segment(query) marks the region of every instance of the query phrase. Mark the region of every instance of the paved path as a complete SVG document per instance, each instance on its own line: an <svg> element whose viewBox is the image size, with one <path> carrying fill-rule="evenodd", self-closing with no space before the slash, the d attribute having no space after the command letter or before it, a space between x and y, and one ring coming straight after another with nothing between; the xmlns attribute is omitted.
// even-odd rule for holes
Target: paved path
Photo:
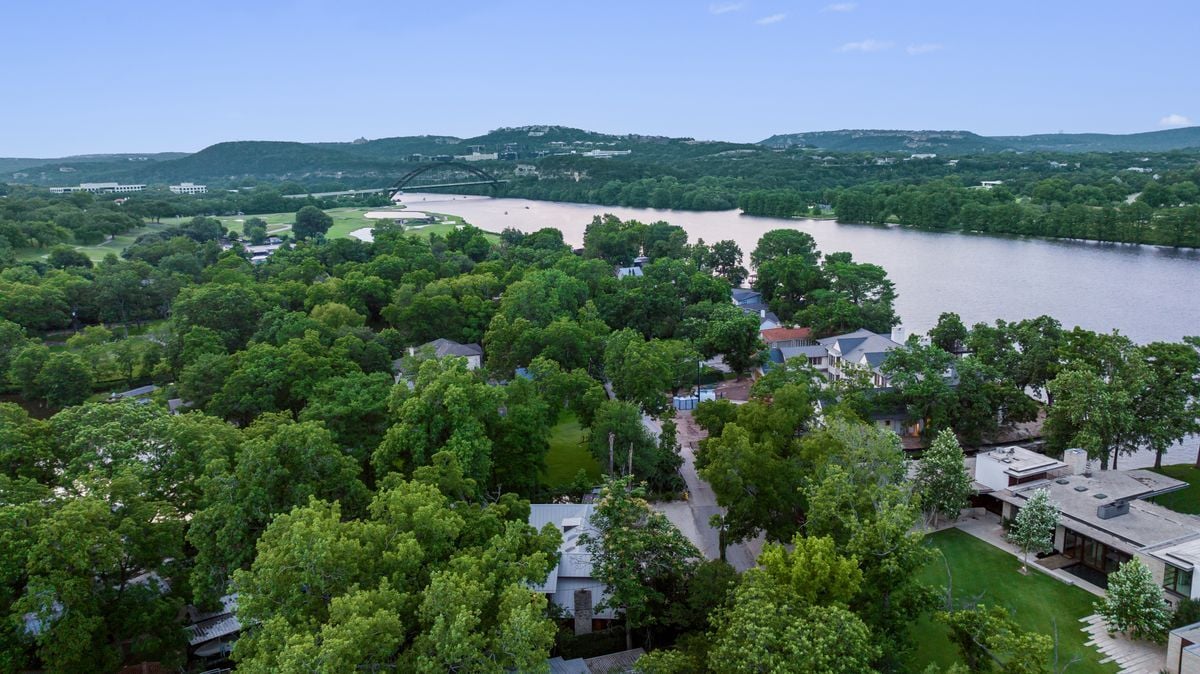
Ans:
<svg viewBox="0 0 1200 674"><path fill-rule="evenodd" d="M1013 567L1018 569L1022 554L1019 549L1005 538L1003 528L997 515L979 509L964 511L965 515L951 525L969 534L1013 555L1019 562ZM1028 567L1051 576L1063 583L1079 587L1099 597L1104 597L1104 590L1074 575L1060 569L1051 569L1041 566L1031 554Z"/></svg>
<svg viewBox="0 0 1200 674"><path fill-rule="evenodd" d="M1134 641L1122 635L1110 636L1102 618L1094 614L1083 618L1080 622L1085 624L1082 630L1091 637L1086 644L1094 647L1106 656L1100 663L1116 663L1121 674L1157 674L1165 669L1166 647L1143 641Z"/></svg>
<svg viewBox="0 0 1200 674"><path fill-rule="evenodd" d="M675 416L683 461L680 471L687 487L688 500L655 504L655 509L665 514L697 547L706 559L715 559L720 557L719 530L708 524L711 516L724 514L724 509L717 504L717 499L710 485L699 477L695 467L694 450L697 442L704 437L704 432L695 424L690 411L678 411ZM726 550L726 560L739 572L752 568L764 542L761 538L755 540L728 546ZM649 417L643 417L643 423L656 437L661 431L660 423Z"/></svg>

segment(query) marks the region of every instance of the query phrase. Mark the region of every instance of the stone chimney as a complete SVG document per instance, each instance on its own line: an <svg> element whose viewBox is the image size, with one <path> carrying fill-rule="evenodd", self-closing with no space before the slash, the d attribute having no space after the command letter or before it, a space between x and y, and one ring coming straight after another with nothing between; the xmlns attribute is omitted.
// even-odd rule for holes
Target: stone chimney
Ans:
<svg viewBox="0 0 1200 674"><path fill-rule="evenodd" d="M1069 467L1071 475L1090 475L1090 468L1089 461L1086 450L1079 448L1072 448L1064 451L1063 461Z"/></svg>
<svg viewBox="0 0 1200 674"><path fill-rule="evenodd" d="M587 589L574 590L574 631L575 635L590 634L592 631L592 620L593 616L592 597L591 591Z"/></svg>

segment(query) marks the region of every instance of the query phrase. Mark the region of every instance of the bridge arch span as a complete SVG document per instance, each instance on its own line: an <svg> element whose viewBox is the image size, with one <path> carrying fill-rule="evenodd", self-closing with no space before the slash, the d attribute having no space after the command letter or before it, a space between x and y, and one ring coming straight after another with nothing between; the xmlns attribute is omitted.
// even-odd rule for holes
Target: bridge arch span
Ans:
<svg viewBox="0 0 1200 674"><path fill-rule="evenodd" d="M416 178L422 174L432 170L453 167L469 173L479 178L479 184L490 184L494 190L502 181L481 168L457 161L439 161L435 162L424 163L400 177L389 190L389 197L393 197Z"/></svg>

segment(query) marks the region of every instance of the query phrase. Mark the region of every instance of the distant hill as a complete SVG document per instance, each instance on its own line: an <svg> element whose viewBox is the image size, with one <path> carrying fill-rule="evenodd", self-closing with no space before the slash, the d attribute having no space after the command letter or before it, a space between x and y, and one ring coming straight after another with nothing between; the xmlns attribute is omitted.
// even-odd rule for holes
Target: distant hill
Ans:
<svg viewBox="0 0 1200 674"><path fill-rule="evenodd" d="M58 158L0 158L0 182L7 178L6 174L49 166L79 169L80 165L110 164L124 166L131 166L145 162L153 162L171 160L188 156L188 153L176 152L134 154L133 153L80 155Z"/></svg>
<svg viewBox="0 0 1200 674"><path fill-rule="evenodd" d="M957 155L1019 151L1072 152L1159 152L1200 147L1200 126L1126 135L1098 134L1048 134L1025 136L985 136L962 130L845 130L783 134L752 144L633 134L606 134L558 125L531 125L500 128L472 138L432 135L406 136L338 142L305 143L274 141L237 141L218 143L193 154L175 153L88 155L51 159L27 158L0 158L0 182L19 182L48 186L112 180L129 183L161 184L186 180L225 183L245 178L291 180L305 182L352 179L361 184L383 183L405 169L412 155L464 155L478 149L485 153L513 151L522 159L568 154L552 161L570 163L575 169L583 162L617 162L590 166L595 175L606 175L619 168L622 176L667 176L686 163L746 159L771 154L772 149L801 147L836 152L895 153ZM589 160L586 156L593 150L621 151L616 159Z"/></svg>
<svg viewBox="0 0 1200 674"><path fill-rule="evenodd" d="M963 154L1004 150L1004 147L989 138L965 131L852 130L798 133L774 135L760 142L771 148L807 147L840 152L911 152L915 153L940 152Z"/></svg>
<svg viewBox="0 0 1200 674"><path fill-rule="evenodd" d="M759 143L772 148L804 147L841 152L895 152L963 154L1010 151L1083 152L1159 152L1200 147L1200 127L1183 128L1131 134L1044 134L1025 136L982 136L968 131L846 130L781 134L771 136Z"/></svg>

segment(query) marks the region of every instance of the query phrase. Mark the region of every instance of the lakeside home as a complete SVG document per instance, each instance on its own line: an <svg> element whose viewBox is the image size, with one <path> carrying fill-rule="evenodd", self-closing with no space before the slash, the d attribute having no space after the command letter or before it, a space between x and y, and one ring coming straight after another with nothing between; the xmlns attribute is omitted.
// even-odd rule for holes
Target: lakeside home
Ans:
<svg viewBox="0 0 1200 674"><path fill-rule="evenodd" d="M1172 606L1184 598L1200 599L1200 585L1193 583L1193 575L1200 562L1200 518L1173 511L1146 500L1187 487L1187 483L1147 470L1093 471L1083 449L1068 449L1062 461L1019 447L1005 447L973 456L974 504L1010 521L1036 491L1045 490L1060 509L1060 519L1054 535L1054 554L1059 557L1049 562L1049 568L1059 568L1101 588L1107 587L1107 576L1135 556L1149 567Z"/></svg>

